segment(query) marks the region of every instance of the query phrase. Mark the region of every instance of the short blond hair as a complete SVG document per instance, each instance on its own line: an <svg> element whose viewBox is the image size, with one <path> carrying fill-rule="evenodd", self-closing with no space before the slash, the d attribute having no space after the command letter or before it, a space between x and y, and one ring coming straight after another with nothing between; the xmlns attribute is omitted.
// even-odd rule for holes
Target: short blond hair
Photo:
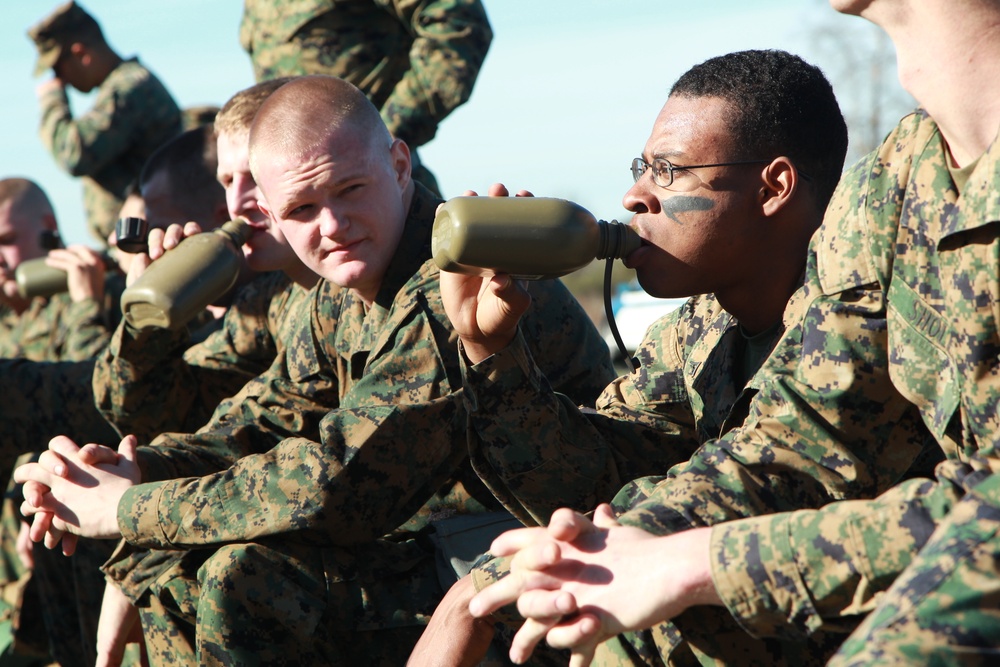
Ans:
<svg viewBox="0 0 1000 667"><path fill-rule="evenodd" d="M216 135L225 133L230 134L249 132L257 113L265 101L280 87L296 77L282 77L259 83L238 92L229 99L218 112L214 120Z"/></svg>
<svg viewBox="0 0 1000 667"><path fill-rule="evenodd" d="M336 77L321 75L310 75L296 78L282 86L267 98L256 115L250 134L249 157L251 173L258 179L257 156L263 151L282 151L296 154L322 144L336 131L348 125L357 135L374 143L381 142L388 148L392 145L393 140L378 111L370 101L356 86Z"/></svg>

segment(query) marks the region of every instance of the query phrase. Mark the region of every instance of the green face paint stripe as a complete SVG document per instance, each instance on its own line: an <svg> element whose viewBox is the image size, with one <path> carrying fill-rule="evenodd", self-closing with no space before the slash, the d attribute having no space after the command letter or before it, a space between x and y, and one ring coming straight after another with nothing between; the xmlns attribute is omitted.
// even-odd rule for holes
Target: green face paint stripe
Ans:
<svg viewBox="0 0 1000 667"><path fill-rule="evenodd" d="M702 212L710 210L714 208L715 202L709 198L683 195L661 200L662 210L667 217L679 225L685 224L677 215L692 212Z"/></svg>

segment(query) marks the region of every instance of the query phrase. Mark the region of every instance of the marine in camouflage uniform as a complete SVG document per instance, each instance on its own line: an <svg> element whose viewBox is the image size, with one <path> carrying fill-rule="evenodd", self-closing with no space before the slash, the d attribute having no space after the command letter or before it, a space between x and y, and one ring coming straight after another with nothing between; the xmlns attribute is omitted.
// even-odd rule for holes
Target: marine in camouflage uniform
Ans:
<svg viewBox="0 0 1000 667"><path fill-rule="evenodd" d="M100 243L104 244L114 225L128 189L137 179L145 162L157 147L181 132L181 111L165 86L135 58L122 59L109 48L95 20L74 2L62 5L28 32L39 50L38 74L51 67L61 77L66 76L61 59L67 57L71 45L82 42L107 54L118 63L96 86L96 98L90 110L74 119L64 85L46 86L39 91L41 114L40 134L42 141L60 167L82 179L88 228ZM72 70L66 83L90 93L92 83L80 71Z"/></svg>
<svg viewBox="0 0 1000 667"><path fill-rule="evenodd" d="M135 486L119 504L119 526L132 546L154 549L192 549L157 571L147 560L139 570L127 551L106 569L145 610L142 619L153 661L169 660L188 638L188 658L194 659L196 608L202 661L218 660L220 652L249 651L268 664L313 664L339 656L376 661L379 654L397 662L405 657L442 592L431 539L433 519L498 507L469 467L465 443L466 421L460 396L450 393L461 384L454 336L440 301L437 269L430 260L430 227L437 201L418 185L401 240L369 313L356 295L322 280L308 300L309 318L301 318L294 340L271 369L221 406L209 425L193 436L167 434L139 452L144 480L207 476ZM552 384L584 404L593 400L612 375L606 347L576 302L560 283L538 283L533 293L537 305L525 326ZM265 609L249 600L241 615L233 610L238 598L224 592L249 573L249 561L258 557L290 580L267 591ZM429 417L410 419L406 404L429 402L437 407ZM399 642L378 641L379 630L399 629ZM244 580L237 587L250 593L263 583ZM179 616L191 624L173 626ZM253 623L244 621L251 606Z"/></svg>
<svg viewBox="0 0 1000 667"><path fill-rule="evenodd" d="M997 145L981 159L959 200L937 127L923 112L905 118L881 148L846 174L814 241L804 289L786 317L787 331L764 368L766 373L746 424L719 441L709 443L619 520L659 535L712 523L713 581L729 612L754 636L798 638L822 628L849 627L876 605L878 592L886 589L925 543L948 510L969 492L967 504L988 496L990 473L997 468L992 445L997 431L997 304L995 202L988 194L997 176ZM942 453L948 459L935 469L936 480L917 477L901 483L919 457ZM768 507L801 511L769 515Z"/></svg>
<svg viewBox="0 0 1000 667"><path fill-rule="evenodd" d="M479 0L304 0L246 0L240 31L240 42L251 58L257 80L308 74L325 74L343 78L360 88L375 104L391 133L408 144L414 157L413 178L439 194L434 175L420 163L416 149L434 138L439 123L469 98L493 36L485 10Z"/></svg>
<svg viewBox="0 0 1000 667"><path fill-rule="evenodd" d="M845 535L850 528L850 548L841 555L810 547L803 565L829 573L822 583L810 574L801 591L819 595L817 612L824 613L839 581L843 583L836 597L855 595L868 608L877 601L878 606L831 664L897 664L919 662L989 664L995 660L1000 617L998 613L997 538L1000 478L997 435L1000 431L1000 395L997 258L999 209L995 193L1000 173L1000 143L995 139L963 185L955 185L941 133L932 119L920 114L904 120L848 191L854 202L867 202L868 238L858 237L857 250L883 250L896 243L893 263L878 265L880 282L886 286L890 316L901 330L889 347L893 378L921 411L927 427L948 458L931 480L913 480L870 502L840 504L787 523L794 546L816 543L816 534ZM879 602L865 589L880 590L895 579L892 588ZM848 579L849 568L858 574Z"/></svg>

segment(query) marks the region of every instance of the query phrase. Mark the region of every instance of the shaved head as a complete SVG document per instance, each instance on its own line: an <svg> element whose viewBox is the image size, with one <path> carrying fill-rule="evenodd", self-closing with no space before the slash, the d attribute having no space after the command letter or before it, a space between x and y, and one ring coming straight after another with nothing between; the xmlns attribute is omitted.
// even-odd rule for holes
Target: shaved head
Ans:
<svg viewBox="0 0 1000 667"><path fill-rule="evenodd" d="M34 182L26 178L14 177L0 180L0 205L4 206L9 212L12 220L22 227L24 232L40 229L56 230L54 209L44 191Z"/></svg>
<svg viewBox="0 0 1000 667"><path fill-rule="evenodd" d="M392 143L392 138L377 110L362 92L351 84L335 77L317 75L296 78L274 91L258 111L250 132L250 169L256 179L259 174L258 160L261 154L279 154L294 158L326 143L332 133L349 126L355 136L383 144L387 149Z"/></svg>

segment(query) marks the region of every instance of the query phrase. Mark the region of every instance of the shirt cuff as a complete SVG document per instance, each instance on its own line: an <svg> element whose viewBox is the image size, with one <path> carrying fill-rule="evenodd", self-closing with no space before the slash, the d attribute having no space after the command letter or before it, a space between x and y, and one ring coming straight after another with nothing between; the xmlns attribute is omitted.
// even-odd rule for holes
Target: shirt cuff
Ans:
<svg viewBox="0 0 1000 667"><path fill-rule="evenodd" d="M171 545L163 528L164 522L159 510L162 497L164 493L164 481L135 485L128 489L119 501L117 515L119 528L124 539L130 544L138 546L160 548L169 548Z"/></svg>
<svg viewBox="0 0 1000 667"><path fill-rule="evenodd" d="M508 346L487 358L477 364L470 363L461 347L461 366L467 406L470 411L491 410L494 403L509 399L513 392L527 385L535 392L540 388L542 381L542 374L535 365L520 329Z"/></svg>
<svg viewBox="0 0 1000 667"><path fill-rule="evenodd" d="M801 639L822 626L822 620L813 604L799 568L798 558L790 537L790 525L795 513L783 513L718 524L712 528L711 540L712 576L716 589L726 607L741 626L753 636Z"/></svg>

